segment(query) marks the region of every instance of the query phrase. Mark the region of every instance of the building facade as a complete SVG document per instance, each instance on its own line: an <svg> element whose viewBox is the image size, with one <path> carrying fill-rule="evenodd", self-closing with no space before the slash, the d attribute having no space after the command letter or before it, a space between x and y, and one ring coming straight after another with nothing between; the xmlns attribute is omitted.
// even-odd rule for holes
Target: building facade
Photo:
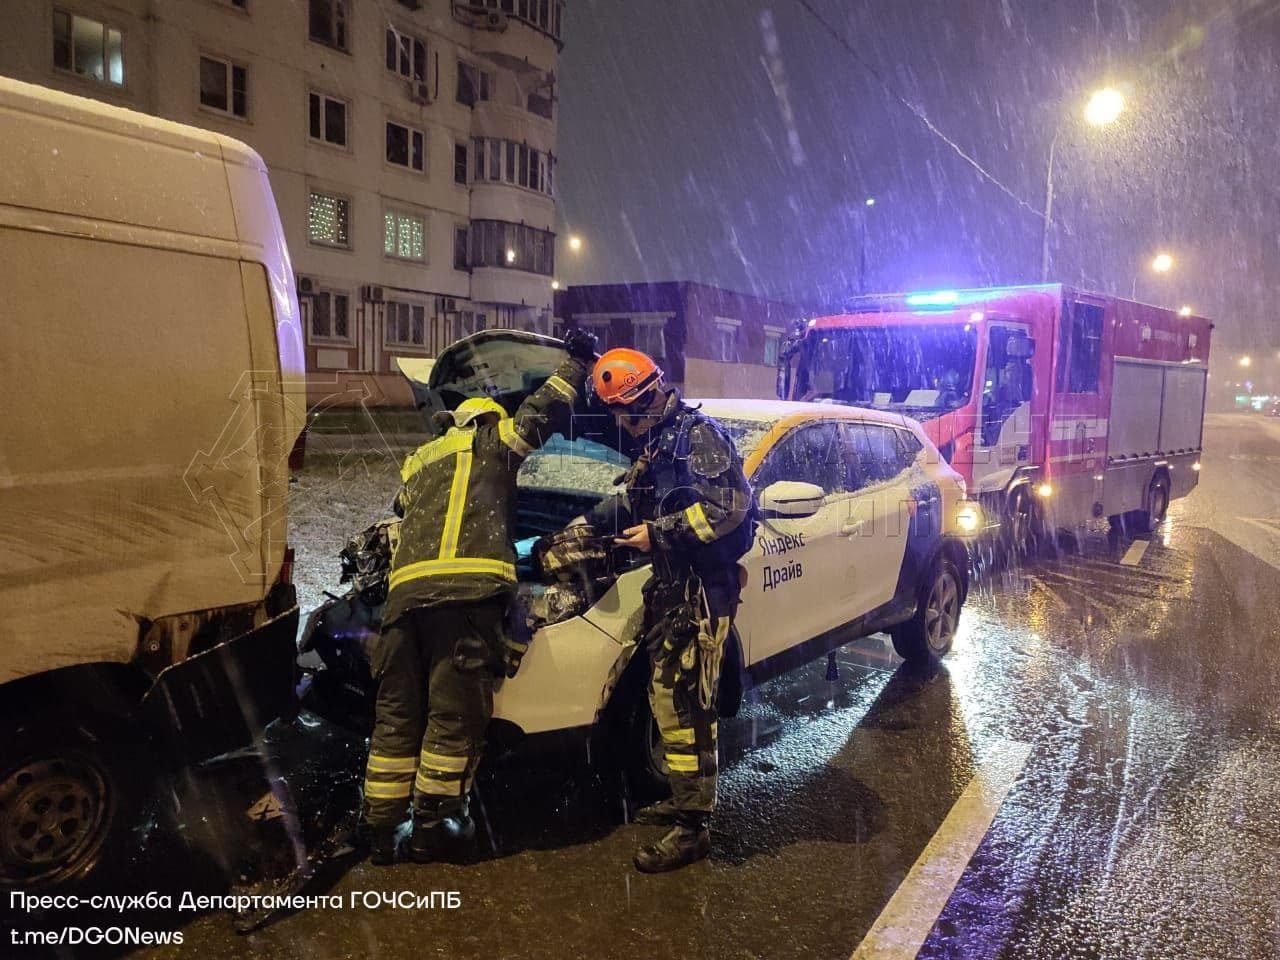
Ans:
<svg viewBox="0 0 1280 960"><path fill-rule="evenodd" d="M580 326L597 334L601 350L616 347L634 347L658 359L668 380L690 397L776 398L776 378L779 349L796 321L818 313L799 306L690 282L662 282L572 286L556 295L556 329Z"/></svg>
<svg viewBox="0 0 1280 960"><path fill-rule="evenodd" d="M564 17L564 0L290 0L26 0L5 5L0 32L0 74L228 134L251 145L266 161L292 255L307 332L309 402L410 404L411 399L392 362L396 356L429 357L453 339L489 326L550 331L555 248L556 80Z"/></svg>

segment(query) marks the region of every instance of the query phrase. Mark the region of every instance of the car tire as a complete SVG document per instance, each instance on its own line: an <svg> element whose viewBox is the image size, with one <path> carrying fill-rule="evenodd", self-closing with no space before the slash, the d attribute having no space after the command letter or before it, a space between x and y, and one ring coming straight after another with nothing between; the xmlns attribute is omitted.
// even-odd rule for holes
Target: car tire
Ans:
<svg viewBox="0 0 1280 960"><path fill-rule="evenodd" d="M944 555L938 558L920 587L916 611L912 618L889 631L895 652L912 666L926 666L936 663L950 651L958 625L964 594L963 580L954 563Z"/></svg>
<svg viewBox="0 0 1280 960"><path fill-rule="evenodd" d="M20 727L0 749L0 887L23 887L33 889L62 889L81 886L107 872L104 868L119 866L138 846L129 842L141 821L157 768L152 752L145 744L101 736L83 727L55 727L46 718Z"/></svg>
<svg viewBox="0 0 1280 960"><path fill-rule="evenodd" d="M632 657L610 699L599 732L603 739L592 751L592 755L603 762L606 779L617 783L623 798L636 806L669 794L668 771L660 735L648 698L649 658L645 650L639 650Z"/></svg>

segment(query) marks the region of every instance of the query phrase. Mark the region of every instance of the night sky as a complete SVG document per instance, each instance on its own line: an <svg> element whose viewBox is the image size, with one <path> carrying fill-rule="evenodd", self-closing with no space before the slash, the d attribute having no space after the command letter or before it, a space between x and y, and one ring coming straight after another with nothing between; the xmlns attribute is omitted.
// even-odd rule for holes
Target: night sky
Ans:
<svg viewBox="0 0 1280 960"><path fill-rule="evenodd" d="M862 219L866 216L868 289L893 290L1038 281L1047 153L1061 123L1051 278L1128 296L1138 276L1138 298L1174 306L1189 304L1219 322L1220 344L1280 347L1273 305L1280 292L1280 0L808 0L894 92L888 91L796 0L576 0L568 10L567 43L561 62L560 164L561 232L581 233L585 251L576 257L562 243L557 269L562 283L690 279L807 303L836 304L857 290ZM1104 84L1123 88L1129 107L1115 125L1099 131L1081 120L1088 94ZM1010 191L985 180L894 97L911 102ZM1158 278L1146 266L1163 249L1178 260L1173 275Z"/></svg>

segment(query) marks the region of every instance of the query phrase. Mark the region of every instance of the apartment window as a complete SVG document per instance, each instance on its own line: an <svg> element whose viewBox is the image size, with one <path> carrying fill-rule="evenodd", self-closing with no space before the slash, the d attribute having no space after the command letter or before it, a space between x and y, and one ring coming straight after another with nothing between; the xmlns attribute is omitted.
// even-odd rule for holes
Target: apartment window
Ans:
<svg viewBox="0 0 1280 960"><path fill-rule="evenodd" d="M554 273L554 234L549 231L537 229L524 224L495 220L473 220L471 224L469 264L473 267L493 267L498 266L550 276Z"/></svg>
<svg viewBox="0 0 1280 960"><path fill-rule="evenodd" d="M478 182L485 180L485 162L486 154L485 143L483 139L476 139L472 141L472 150L474 158L474 170L473 179Z"/></svg>
<svg viewBox="0 0 1280 960"><path fill-rule="evenodd" d="M496 139L489 139L488 144L488 179L494 182L501 181L501 176L503 145L503 141Z"/></svg>
<svg viewBox="0 0 1280 960"><path fill-rule="evenodd" d="M468 149L466 144L457 143L454 148L454 175L455 183L460 184L465 186L468 182Z"/></svg>
<svg viewBox="0 0 1280 960"><path fill-rule="evenodd" d="M316 340L350 342L349 315L349 296L345 293L330 291L321 291L311 296L311 309L310 338Z"/></svg>
<svg viewBox="0 0 1280 960"><path fill-rule="evenodd" d="M733 319L716 317L714 321L712 348L712 359L721 362L739 362L739 349L738 344L741 322Z"/></svg>
<svg viewBox="0 0 1280 960"><path fill-rule="evenodd" d="M427 50L425 42L415 37L401 33L392 27L388 27L386 34L386 65L387 69L407 79L421 82L425 82L427 74Z"/></svg>
<svg viewBox="0 0 1280 960"><path fill-rule="evenodd" d="M611 330L612 326L609 320L605 319L594 320L573 318L569 322L569 326L579 328L594 335L597 339L597 349L602 353L612 347L611 336Z"/></svg>
<svg viewBox="0 0 1280 960"><path fill-rule="evenodd" d="M386 211L384 215L384 254L389 257L418 261L426 261L425 241L425 220L422 216L396 211Z"/></svg>
<svg viewBox="0 0 1280 960"><path fill-rule="evenodd" d="M768 366L776 366L779 361L781 344L783 333L783 328L764 326L764 335L763 363Z"/></svg>
<svg viewBox="0 0 1280 960"><path fill-rule="evenodd" d="M632 320L634 347L654 358L665 358L665 337L664 330L666 318L657 317L653 318L636 318Z"/></svg>
<svg viewBox="0 0 1280 960"><path fill-rule="evenodd" d="M54 63L56 67L99 82L122 87L124 81L123 46L121 32L94 20L55 9L53 13L53 31Z"/></svg>
<svg viewBox="0 0 1280 960"><path fill-rule="evenodd" d="M247 68L223 60L201 55L199 67L200 91L200 104L207 108L241 118L247 117Z"/></svg>
<svg viewBox="0 0 1280 960"><path fill-rule="evenodd" d="M386 160L390 163L420 172L425 171L425 135L423 131L393 122L386 122Z"/></svg>
<svg viewBox="0 0 1280 960"><path fill-rule="evenodd" d="M309 95L309 110L310 138L340 146L347 146L347 105L344 101L311 91Z"/></svg>
<svg viewBox="0 0 1280 960"><path fill-rule="evenodd" d="M309 33L310 39L344 51L348 51L348 0L309 0Z"/></svg>
<svg viewBox="0 0 1280 960"><path fill-rule="evenodd" d="M469 232L467 226L456 226L454 234L453 257L453 269L466 271L469 267L468 256Z"/></svg>
<svg viewBox="0 0 1280 960"><path fill-rule="evenodd" d="M476 313L472 311L463 311L457 315L455 325L457 329L455 339L471 335L487 329L487 315L482 313Z"/></svg>
<svg viewBox="0 0 1280 960"><path fill-rule="evenodd" d="M349 248L349 199L315 191L311 191L309 197L309 240L314 244L337 247Z"/></svg>
<svg viewBox="0 0 1280 960"><path fill-rule="evenodd" d="M421 349L425 346L425 307L417 304L389 301L386 305L386 318L385 345L389 347L401 347Z"/></svg>
<svg viewBox="0 0 1280 960"><path fill-rule="evenodd" d="M503 178L506 183L515 183L517 149L519 145L512 141L505 141L505 165L503 173Z"/></svg>
<svg viewBox="0 0 1280 960"><path fill-rule="evenodd" d="M493 77L491 73L481 70L472 64L459 60L457 66L456 101L472 108L477 101L486 101L490 100L493 81Z"/></svg>

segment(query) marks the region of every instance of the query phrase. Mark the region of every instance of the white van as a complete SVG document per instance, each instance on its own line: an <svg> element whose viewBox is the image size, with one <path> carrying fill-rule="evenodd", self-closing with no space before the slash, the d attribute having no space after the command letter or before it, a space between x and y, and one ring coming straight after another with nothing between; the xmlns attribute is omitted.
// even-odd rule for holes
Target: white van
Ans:
<svg viewBox="0 0 1280 960"><path fill-rule="evenodd" d="M51 885L77 880L93 870L128 825L128 812L158 763L202 759L250 741L268 721L293 708L296 607L285 540L289 458L304 421L303 347L293 273L263 161L249 147L227 137L0 77L0 390L0 730L0 885Z"/></svg>

